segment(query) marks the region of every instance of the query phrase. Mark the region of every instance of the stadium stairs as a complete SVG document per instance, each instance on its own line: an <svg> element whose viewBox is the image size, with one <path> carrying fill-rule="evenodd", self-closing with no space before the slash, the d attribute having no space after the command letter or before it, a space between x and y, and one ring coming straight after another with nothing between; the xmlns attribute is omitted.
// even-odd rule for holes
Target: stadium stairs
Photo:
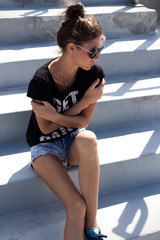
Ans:
<svg viewBox="0 0 160 240"><path fill-rule="evenodd" d="M160 142L160 37L159 24L157 24L158 15L155 9L146 7L140 3L129 0L83 0L87 14L96 16L103 28L106 39L99 63L104 68L106 83L103 96L98 102L90 124L88 128L94 131L97 136L101 170L98 213L98 223L104 234L108 235L108 240L160 240L160 234ZM61 1L51 0L8 0L0 2L0 127L0 240L62 240L65 221L65 210L57 198L36 174L30 166L30 150L25 141L25 134L31 111L30 99L26 97L27 86L36 69L44 63L60 54L54 37L59 26L59 17L64 7ZM67 171L79 189L77 177L78 168L72 168Z"/></svg>

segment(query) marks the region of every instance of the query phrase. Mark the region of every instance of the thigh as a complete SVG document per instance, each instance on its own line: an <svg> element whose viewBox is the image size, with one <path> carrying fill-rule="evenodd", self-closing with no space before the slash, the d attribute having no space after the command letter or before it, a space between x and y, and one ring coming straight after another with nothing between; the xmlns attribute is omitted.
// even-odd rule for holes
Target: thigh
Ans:
<svg viewBox="0 0 160 240"><path fill-rule="evenodd" d="M36 159L33 163L33 167L34 169L41 178L49 187L53 192L61 201L66 209L69 205L73 206L71 202L81 201L81 196L79 192L71 179L68 174L62 163L58 158L59 157L50 154L46 154L48 155L41 156Z"/></svg>
<svg viewBox="0 0 160 240"><path fill-rule="evenodd" d="M83 130L85 131L80 132L76 137L72 143L68 153L68 161L70 165L79 165L80 161L80 160L86 153L89 154L93 153L93 148L97 153L97 140L96 136L93 132L88 130Z"/></svg>

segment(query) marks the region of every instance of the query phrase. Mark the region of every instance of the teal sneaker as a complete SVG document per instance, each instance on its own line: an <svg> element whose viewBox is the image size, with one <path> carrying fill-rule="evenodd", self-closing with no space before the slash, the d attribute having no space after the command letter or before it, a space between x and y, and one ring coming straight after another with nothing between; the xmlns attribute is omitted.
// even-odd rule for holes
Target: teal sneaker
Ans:
<svg viewBox="0 0 160 240"><path fill-rule="evenodd" d="M98 228L95 230L86 230L85 232L85 236L84 240L103 240L103 238L107 238L107 236L102 234L101 233L100 229Z"/></svg>

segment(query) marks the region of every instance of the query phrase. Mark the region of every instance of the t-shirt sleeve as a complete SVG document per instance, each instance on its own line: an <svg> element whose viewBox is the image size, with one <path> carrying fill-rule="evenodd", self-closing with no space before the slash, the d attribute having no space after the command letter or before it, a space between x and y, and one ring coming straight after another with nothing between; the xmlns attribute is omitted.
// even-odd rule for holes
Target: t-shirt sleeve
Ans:
<svg viewBox="0 0 160 240"><path fill-rule="evenodd" d="M42 79L36 78L32 77L34 78L30 81L28 88L27 95L27 97L29 97L35 100L44 101L48 101L48 90L46 82Z"/></svg>
<svg viewBox="0 0 160 240"><path fill-rule="evenodd" d="M94 79L96 80L98 77L101 81L105 76L105 75L102 68L98 65L95 65L94 68Z"/></svg>
<svg viewBox="0 0 160 240"><path fill-rule="evenodd" d="M89 84L91 84L98 78L99 78L101 83L102 79L104 79L105 75L102 68L98 65L95 64L92 72L93 76L92 74L92 82Z"/></svg>

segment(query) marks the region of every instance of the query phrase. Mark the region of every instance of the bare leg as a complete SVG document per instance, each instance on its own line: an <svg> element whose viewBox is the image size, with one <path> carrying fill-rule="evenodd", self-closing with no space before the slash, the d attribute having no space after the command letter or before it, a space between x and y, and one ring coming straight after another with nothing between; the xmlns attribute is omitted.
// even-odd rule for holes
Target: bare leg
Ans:
<svg viewBox="0 0 160 240"><path fill-rule="evenodd" d="M66 223L64 236L64 240L84 240L84 228L86 209L86 205L82 197L78 191L62 164L58 158L49 154L47 154L47 155L39 157L34 161L33 166L38 175L39 175L50 188L57 196L60 199L64 206L66 210Z"/></svg>
<svg viewBox="0 0 160 240"><path fill-rule="evenodd" d="M78 134L76 138L72 144L69 153L69 163L75 165L73 164L78 164L79 166L79 181L83 197L85 201L87 206L86 217L85 228L88 229L96 229L97 227L97 219L96 219L98 203L99 178L99 161L97 147L97 140L95 134L89 131L83 131Z"/></svg>

